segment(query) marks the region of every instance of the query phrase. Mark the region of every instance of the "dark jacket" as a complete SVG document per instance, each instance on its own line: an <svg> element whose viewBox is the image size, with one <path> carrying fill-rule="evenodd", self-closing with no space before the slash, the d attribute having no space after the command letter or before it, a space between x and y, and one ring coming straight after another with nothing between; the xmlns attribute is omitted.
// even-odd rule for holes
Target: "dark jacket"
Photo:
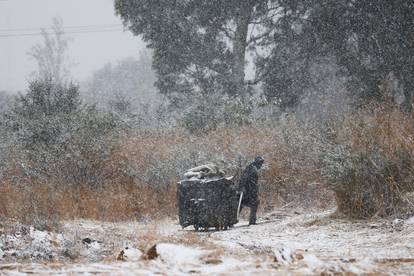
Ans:
<svg viewBox="0 0 414 276"><path fill-rule="evenodd" d="M254 163L251 163L251 164L247 166L245 170L243 171L239 184L239 188L243 193L242 205L249 206L258 204L258 170Z"/></svg>

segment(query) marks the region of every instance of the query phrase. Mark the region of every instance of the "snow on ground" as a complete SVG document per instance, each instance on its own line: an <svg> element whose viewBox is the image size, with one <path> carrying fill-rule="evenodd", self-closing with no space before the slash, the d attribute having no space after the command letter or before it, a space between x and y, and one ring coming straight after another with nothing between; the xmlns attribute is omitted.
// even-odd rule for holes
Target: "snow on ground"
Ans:
<svg viewBox="0 0 414 276"><path fill-rule="evenodd" d="M308 213L281 210L263 216L257 225L248 227L246 220L227 231L196 232L191 229L181 229L175 221L166 220L149 223L130 222L126 223L114 223L90 221L68 221L62 226L61 235L26 227L18 227L14 233L0 230L0 274L68 274L155 275L185 275L189 274L206 275L249 275L253 274L272 275L313 275L341 273L358 274L373 273L384 274L407 275L414 271L414 218L396 221L381 220L363 221L352 221L332 217L333 211Z"/></svg>
<svg viewBox="0 0 414 276"><path fill-rule="evenodd" d="M180 245L161 243L162 244L157 244L156 249L157 252L160 256L160 260L167 263L174 264L193 264L198 262L201 258L203 256L207 255L208 253L207 251L197 248L193 248L187 247Z"/></svg>
<svg viewBox="0 0 414 276"><path fill-rule="evenodd" d="M410 272L414 267L414 225L410 223L404 223L397 226L387 220L378 220L369 222L363 221L353 221L331 218L332 211L328 211L314 214L288 215L284 213L274 213L267 217L268 220L254 227L240 227L238 231L218 232L213 234L213 238L220 244L236 252L243 248L259 253L274 254L281 264L290 264L289 269L307 273L336 272L352 272L357 274L372 272L388 272L393 271L404 274ZM387 264L391 265L396 267L388 267Z"/></svg>

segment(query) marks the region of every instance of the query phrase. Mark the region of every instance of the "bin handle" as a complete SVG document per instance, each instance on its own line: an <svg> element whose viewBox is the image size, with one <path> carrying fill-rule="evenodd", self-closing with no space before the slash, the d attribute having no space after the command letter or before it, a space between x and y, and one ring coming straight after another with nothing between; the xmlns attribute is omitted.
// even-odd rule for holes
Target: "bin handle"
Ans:
<svg viewBox="0 0 414 276"><path fill-rule="evenodd" d="M243 196L243 191L242 193L241 191L238 205L237 214L237 221L239 221L239 217L241 205Z"/></svg>

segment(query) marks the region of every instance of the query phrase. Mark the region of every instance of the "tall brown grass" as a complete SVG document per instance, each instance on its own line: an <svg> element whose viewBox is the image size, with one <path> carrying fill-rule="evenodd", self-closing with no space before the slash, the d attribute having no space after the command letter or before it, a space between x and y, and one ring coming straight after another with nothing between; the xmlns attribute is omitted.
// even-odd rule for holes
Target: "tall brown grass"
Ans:
<svg viewBox="0 0 414 276"><path fill-rule="evenodd" d="M320 176L316 167L303 169L298 164L304 159L300 152L291 150L284 134L278 128L259 126L248 126L238 128L221 128L202 136L194 136L183 130L159 131L140 133L123 137L118 147L107 161L98 163L93 167L98 167L106 177L102 183L92 185L87 183L73 183L63 178L51 178L44 181L31 177L25 177L17 165L11 167L0 185L0 216L7 217L29 222L38 216L47 222L56 219L86 218L112 221L149 218L176 215L175 196L177 183L188 168L207 162L215 162L225 169L227 176L240 176L241 170L259 154L265 158L265 167L260 176L262 209L268 210L294 200L309 199L313 196L319 197L312 202L327 202L320 200L319 192L310 196L306 184L320 181Z"/></svg>
<svg viewBox="0 0 414 276"><path fill-rule="evenodd" d="M152 184L153 187L158 186L164 187L175 184L187 169L207 162L214 162L224 168L227 176L235 176L236 182L244 167L258 155L264 156L265 162L264 168L260 173L260 185L263 207L268 209L295 200L313 200L313 204L328 204L322 201L319 190L317 194L308 184L316 184L317 188L324 190L319 168L317 168L315 162L298 149L297 143L304 142L300 140L293 141L292 136L302 135L291 129L300 127L289 121L283 128L255 125L233 128L220 128L202 136L193 136L184 131L179 131L158 135L145 135L133 137L124 143L121 151L127 153L127 161L136 172L138 178L144 177L146 181L160 181ZM292 133L283 133L288 127ZM153 177L145 177L146 173ZM308 193L313 193L312 197Z"/></svg>
<svg viewBox="0 0 414 276"><path fill-rule="evenodd" d="M397 106L381 104L371 104L348 117L336 127L335 148L327 154L329 165L325 167L330 185L335 192L339 211L351 217L365 218L377 215L381 216L400 215L405 212L410 212L410 203L406 194L414 190L414 119L412 115L404 113Z"/></svg>
<svg viewBox="0 0 414 276"><path fill-rule="evenodd" d="M291 116L270 125L254 125L216 129L203 135L193 135L182 129L153 130L124 135L108 159L97 161L92 168L100 171L100 183L93 182L89 183L76 182L61 177L42 179L25 175L18 166L19 157L12 160L0 183L0 218L12 218L29 223L39 219L48 222L63 219L86 218L112 221L153 218L176 215L175 201L177 183L188 168L208 162L215 162L225 170L227 176L234 176L236 182L243 168L258 155L264 156L265 165L260 175L261 212L291 203L305 207L331 207L335 198L339 211L353 217L369 217L375 215L389 215L401 212L400 207L407 192L413 191L414 147L414 119L393 106L376 105L368 108L363 108L341 121L331 125L328 139L323 125L313 129Z"/></svg>
<svg viewBox="0 0 414 276"><path fill-rule="evenodd" d="M0 188L0 212L3 217L8 218L12 218L25 223L30 223L34 220L39 219L43 219L45 223L52 223L57 219L67 219L84 218L100 220L118 221L134 219L142 219L148 216L157 217L166 216L170 216L174 214L174 191L167 190L160 193L156 193L146 186L142 186L129 183L112 185L107 187L94 188L81 185L74 187L66 187L63 185L56 185L35 183L31 185L30 189L22 190L12 185L6 184L2 184Z"/></svg>

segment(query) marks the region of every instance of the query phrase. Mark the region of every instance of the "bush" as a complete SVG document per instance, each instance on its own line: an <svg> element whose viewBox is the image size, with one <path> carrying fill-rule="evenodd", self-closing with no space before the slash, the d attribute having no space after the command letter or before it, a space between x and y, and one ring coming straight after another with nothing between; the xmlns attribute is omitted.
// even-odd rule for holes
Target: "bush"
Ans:
<svg viewBox="0 0 414 276"><path fill-rule="evenodd" d="M403 113L397 108L390 106L380 106L376 106L363 109L348 118L336 128L336 135L334 142L324 156L323 174L328 180L330 187L334 190L339 211L351 217L366 218L376 215L385 216L400 214L404 211L404 201L407 193L414 190L413 180L414 158L414 121L412 117Z"/></svg>
<svg viewBox="0 0 414 276"><path fill-rule="evenodd" d="M91 207L97 198L105 199L103 187L121 185L131 185L131 180L127 173L122 158L117 158L117 163L112 160L117 147L117 143L122 132L118 127L116 118L110 114L101 112L92 106L83 105L80 100L77 86L58 84L48 80L39 80L31 83L27 94L17 98L15 106L4 115L1 126L1 135L9 138L7 146L7 163L1 168L0 197L0 216L12 217L26 223L32 223L42 228L55 223L57 218L76 216L81 217L85 216L90 217L93 212ZM106 206L102 201L101 206L104 211ZM82 193L86 191L87 195Z"/></svg>
<svg viewBox="0 0 414 276"><path fill-rule="evenodd" d="M182 125L186 129L191 133L199 134L215 130L220 126L226 125L227 126L240 126L249 123L249 117L251 110L250 103L236 97L230 97L228 96L213 93L209 95L195 95L188 102L188 106L184 112L181 119Z"/></svg>
<svg viewBox="0 0 414 276"><path fill-rule="evenodd" d="M112 116L101 113L92 106L86 106L81 103L77 86L71 85L64 85L56 84L49 80L31 82L27 95L18 98L13 109L6 114L4 122L7 132L16 140L13 148L16 164L20 169L22 175L41 182L45 182L57 180L72 184L96 184L101 182L104 174L104 162L109 156L116 143L116 124Z"/></svg>

